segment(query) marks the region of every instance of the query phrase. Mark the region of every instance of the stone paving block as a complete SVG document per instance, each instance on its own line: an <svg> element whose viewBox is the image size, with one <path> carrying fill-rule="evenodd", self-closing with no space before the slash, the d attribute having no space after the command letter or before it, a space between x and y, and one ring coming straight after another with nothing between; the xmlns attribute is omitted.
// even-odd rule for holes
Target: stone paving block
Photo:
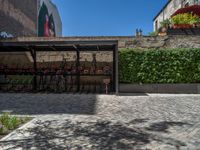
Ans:
<svg viewBox="0 0 200 150"><path fill-rule="evenodd" d="M140 96L128 95L119 96L111 95L90 95L44 94L10 94L2 93L0 96L0 111L7 110L13 110L13 113L23 115L27 115L28 114L35 117L35 119L23 127L15 131L2 140L0 142L0 149L4 150L15 149L56 149L60 150L69 149L106 150L132 150L136 149L147 150L198 150L200 147L200 95L144 95ZM92 113L88 114L85 110L92 110Z"/></svg>

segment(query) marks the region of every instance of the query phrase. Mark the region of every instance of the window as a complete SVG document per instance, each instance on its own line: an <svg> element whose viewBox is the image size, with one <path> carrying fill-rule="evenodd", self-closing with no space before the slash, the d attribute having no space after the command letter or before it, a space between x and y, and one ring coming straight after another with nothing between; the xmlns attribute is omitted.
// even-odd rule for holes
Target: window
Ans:
<svg viewBox="0 0 200 150"><path fill-rule="evenodd" d="M194 0L194 4L200 4L200 0Z"/></svg>
<svg viewBox="0 0 200 150"><path fill-rule="evenodd" d="M158 29L158 21L156 19L155 26L155 31L159 30Z"/></svg>
<svg viewBox="0 0 200 150"><path fill-rule="evenodd" d="M186 4L185 2L185 7L188 7L189 6L189 2L187 2Z"/></svg>
<svg viewBox="0 0 200 150"><path fill-rule="evenodd" d="M187 0L182 0L182 2L181 6L184 7L185 7L186 1Z"/></svg>
<svg viewBox="0 0 200 150"><path fill-rule="evenodd" d="M175 0L173 1L174 5L174 8L178 7L177 6L177 0Z"/></svg>

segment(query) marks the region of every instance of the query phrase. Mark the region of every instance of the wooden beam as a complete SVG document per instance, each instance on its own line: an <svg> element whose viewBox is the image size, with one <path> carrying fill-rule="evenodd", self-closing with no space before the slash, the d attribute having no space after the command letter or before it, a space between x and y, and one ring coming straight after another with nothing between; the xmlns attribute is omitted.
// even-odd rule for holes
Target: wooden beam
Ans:
<svg viewBox="0 0 200 150"><path fill-rule="evenodd" d="M80 90L80 73L79 69L80 65L80 52L77 48L76 55L77 53L76 67L76 71L77 77L76 75L77 83L77 92L81 91Z"/></svg>
<svg viewBox="0 0 200 150"><path fill-rule="evenodd" d="M37 54L35 50L33 49L32 48L31 52L33 59L34 63L33 64L34 72L33 85L33 90L36 91L37 89Z"/></svg>
<svg viewBox="0 0 200 150"><path fill-rule="evenodd" d="M73 44L73 48L77 50L78 50L78 47L77 46Z"/></svg>
<svg viewBox="0 0 200 150"><path fill-rule="evenodd" d="M49 48L55 51L57 51L57 49L52 46L49 46Z"/></svg>
<svg viewBox="0 0 200 150"><path fill-rule="evenodd" d="M98 45L97 44L97 49L99 52L100 49Z"/></svg>

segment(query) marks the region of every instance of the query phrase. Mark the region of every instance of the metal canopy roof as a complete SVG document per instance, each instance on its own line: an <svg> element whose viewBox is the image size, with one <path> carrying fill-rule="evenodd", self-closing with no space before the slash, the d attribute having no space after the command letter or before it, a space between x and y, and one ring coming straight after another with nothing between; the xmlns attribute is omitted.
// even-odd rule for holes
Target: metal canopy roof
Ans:
<svg viewBox="0 0 200 150"><path fill-rule="evenodd" d="M0 52L17 52L34 50L39 51L111 51L115 50L116 46L118 43L118 41L76 41L41 41L19 41L8 40L4 41L0 41Z"/></svg>

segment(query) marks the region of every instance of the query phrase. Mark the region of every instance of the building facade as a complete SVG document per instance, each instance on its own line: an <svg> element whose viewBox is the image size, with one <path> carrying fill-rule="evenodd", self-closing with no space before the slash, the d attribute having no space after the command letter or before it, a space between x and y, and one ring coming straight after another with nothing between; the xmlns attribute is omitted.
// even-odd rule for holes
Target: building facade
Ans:
<svg viewBox="0 0 200 150"><path fill-rule="evenodd" d="M0 0L0 36L1 38L5 38L23 36L62 36L62 25L58 10L57 9L55 5L50 1L52 0Z"/></svg>
<svg viewBox="0 0 200 150"><path fill-rule="evenodd" d="M167 4L162 8L156 16L153 21L154 31L156 31L161 27L160 22L165 21L163 20L169 19L174 12L181 8L186 7L192 5L200 4L200 0L168 0Z"/></svg>

